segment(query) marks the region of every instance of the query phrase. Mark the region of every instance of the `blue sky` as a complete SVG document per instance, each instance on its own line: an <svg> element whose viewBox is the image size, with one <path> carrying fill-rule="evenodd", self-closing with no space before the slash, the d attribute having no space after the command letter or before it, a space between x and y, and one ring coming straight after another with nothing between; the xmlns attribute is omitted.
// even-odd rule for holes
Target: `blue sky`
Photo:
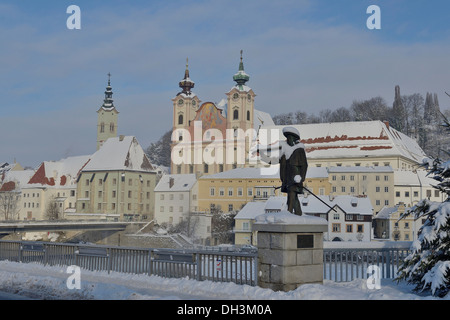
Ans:
<svg viewBox="0 0 450 320"><path fill-rule="evenodd" d="M202 101L219 102L233 85L232 77L238 67L240 49L244 50L245 71L251 76L248 84L257 93L256 108L274 114L300 110L310 113L350 106L353 100L382 96L390 104L393 100L395 85L400 85L402 94L434 92L438 94L443 109L448 106L445 90L450 90L449 73L450 25L448 21L450 6L449 1L393 0L296 0L150 1L82 1L9 1L1 0L0 5L0 133L3 138L0 144L0 162L16 160L24 166L37 166L39 162L95 152L97 111L102 102L107 79L107 72L111 72L115 103L119 113L119 134L135 135L144 148L171 128L172 98L179 92L178 83L184 74L185 60L189 56L190 76L196 84L194 91ZM73 3L81 8L81 30L66 29L67 7ZM381 30L370 30L366 28L367 7L374 4L381 8Z"/></svg>

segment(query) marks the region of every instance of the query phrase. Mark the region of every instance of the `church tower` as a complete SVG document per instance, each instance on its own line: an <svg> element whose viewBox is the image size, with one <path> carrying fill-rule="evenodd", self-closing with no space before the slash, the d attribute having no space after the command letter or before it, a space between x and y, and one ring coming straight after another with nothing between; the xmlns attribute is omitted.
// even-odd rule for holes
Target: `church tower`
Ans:
<svg viewBox="0 0 450 320"><path fill-rule="evenodd" d="M117 136L117 120L119 112L116 109L113 103L112 94L113 96L112 88L110 82L111 75L109 72L108 77L108 84L106 88L105 94L105 98L102 106L97 111L98 115L97 130L97 149L98 151L105 141L109 138Z"/></svg>
<svg viewBox="0 0 450 320"><path fill-rule="evenodd" d="M173 130L180 129L189 129L190 123L196 116L196 112L201 102L195 93L190 90L194 88L195 84L189 77L188 60L186 58L186 67L184 77L179 83L179 86L182 90L172 99L173 105Z"/></svg>
<svg viewBox="0 0 450 320"><path fill-rule="evenodd" d="M230 129L235 129L239 128L244 130L244 132L248 129L253 128L254 110L254 100L256 95L251 88L246 85L250 78L248 74L245 74L242 54L243 52L241 49L241 54L239 68L238 72L233 77L233 79L236 83L227 94L227 127Z"/></svg>

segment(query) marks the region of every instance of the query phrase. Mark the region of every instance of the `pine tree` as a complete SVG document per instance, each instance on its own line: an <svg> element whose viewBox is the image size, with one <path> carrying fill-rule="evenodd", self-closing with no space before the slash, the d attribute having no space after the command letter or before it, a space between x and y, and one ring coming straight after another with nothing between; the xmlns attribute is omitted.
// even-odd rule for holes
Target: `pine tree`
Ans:
<svg viewBox="0 0 450 320"><path fill-rule="evenodd" d="M416 286L414 290L419 291L429 290L434 295L441 297L445 296L450 290L450 181L450 161L445 162L437 158L424 160L423 166L428 170L428 175L439 183L433 187L447 195L447 199L443 202L433 202L427 199L422 200L409 211L404 214L400 219L410 215L414 215L415 219L426 219L418 234L418 238L413 243L411 248L412 252L403 262L399 269L397 281L406 281ZM450 130L450 122L444 117L444 126L448 133Z"/></svg>

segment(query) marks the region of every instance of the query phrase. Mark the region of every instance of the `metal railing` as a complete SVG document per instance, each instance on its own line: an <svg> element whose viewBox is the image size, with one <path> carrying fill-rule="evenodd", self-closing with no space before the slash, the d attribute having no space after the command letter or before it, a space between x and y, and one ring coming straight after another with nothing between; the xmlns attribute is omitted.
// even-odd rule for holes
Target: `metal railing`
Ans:
<svg viewBox="0 0 450 320"><path fill-rule="evenodd" d="M339 282L347 282L356 279L367 279L370 274L368 274L369 266L377 266L381 279L390 279L395 278L399 267L404 258L410 253L409 246L406 247L388 248L373 248L343 249L324 249L323 269L324 279Z"/></svg>
<svg viewBox="0 0 450 320"><path fill-rule="evenodd" d="M27 263L33 262L48 265L70 266L75 265L85 270L155 275L172 278L188 278L201 281L206 280L221 282L233 282L239 284L257 285L258 263L257 250L248 249L234 251L211 247L198 249L189 249L185 250L175 249L142 248L44 242L10 241L0 240L0 260L6 260ZM396 248L361 248L347 249L327 248L323 249L323 271L324 279L339 282L351 281L355 279L367 279L369 266L378 266L381 278L394 278L401 262L409 253L409 246L401 246Z"/></svg>
<svg viewBox="0 0 450 320"><path fill-rule="evenodd" d="M83 269L94 271L119 272L126 273L155 275L163 277L196 279L200 281L207 280L219 282L233 282L239 284L257 285L257 252L253 250L229 251L188 249L190 250L141 248L77 244L54 243L46 242L10 241L0 240L0 260L6 260L27 263L33 262L48 265L70 266L75 265Z"/></svg>

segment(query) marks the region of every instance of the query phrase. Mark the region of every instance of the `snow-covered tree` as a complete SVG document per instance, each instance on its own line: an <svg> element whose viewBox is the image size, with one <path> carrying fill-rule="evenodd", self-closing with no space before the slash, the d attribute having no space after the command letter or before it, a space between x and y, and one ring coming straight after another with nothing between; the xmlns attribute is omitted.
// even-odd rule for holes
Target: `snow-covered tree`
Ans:
<svg viewBox="0 0 450 320"><path fill-rule="evenodd" d="M415 290L418 291L430 290L432 294L441 297L445 296L450 290L450 181L450 161L443 161L438 158L433 159L425 159L423 165L428 171L428 175L438 183L433 187L447 195L447 199L443 202L434 202L427 199L422 200L403 215L400 219L409 215L414 215L415 219L426 219L418 233L418 237L413 243L411 248L412 252L408 256L403 262L399 270L397 281L405 280L409 283L416 285ZM450 124L447 118L443 117L445 130L450 132Z"/></svg>

